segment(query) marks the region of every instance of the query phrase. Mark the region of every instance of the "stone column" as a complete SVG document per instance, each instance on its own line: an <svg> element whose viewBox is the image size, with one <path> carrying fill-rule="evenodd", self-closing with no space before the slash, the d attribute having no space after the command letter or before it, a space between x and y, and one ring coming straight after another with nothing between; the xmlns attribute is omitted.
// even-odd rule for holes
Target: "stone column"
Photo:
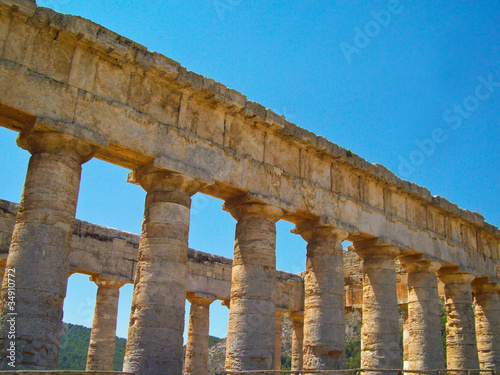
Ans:
<svg viewBox="0 0 500 375"><path fill-rule="evenodd" d="M305 223L294 228L294 233L300 234L307 242L307 258L304 284L305 292L304 345L303 370L336 370L344 368L345 352L345 300L343 265L343 251L342 242L348 237L348 232L328 225Z"/></svg>
<svg viewBox="0 0 500 375"><path fill-rule="evenodd" d="M455 269L443 268L438 273L440 279L445 285L444 292L445 292L447 319L446 329L447 335L446 339L447 347L447 369L475 369L479 368L479 364L476 338L474 314L472 307L472 292L471 283L474 278L473 275Z"/></svg>
<svg viewBox="0 0 500 375"><path fill-rule="evenodd" d="M408 276L408 370L435 370L444 368L444 359L442 347L441 334L440 310L438 290L438 284L436 272L442 265L443 263L424 258L420 255L408 256L400 258L401 263Z"/></svg>
<svg viewBox="0 0 500 375"><path fill-rule="evenodd" d="M303 369L303 348L304 326L304 313L295 312L290 314L290 318L292 319L292 327L293 331L292 338L292 357L291 370L298 371Z"/></svg>
<svg viewBox="0 0 500 375"><path fill-rule="evenodd" d="M500 302L499 298L500 284L488 282L487 278L473 280L472 289L474 293L475 307L475 315L477 342L480 368L484 370L493 370L500 371Z"/></svg>
<svg viewBox="0 0 500 375"><path fill-rule="evenodd" d="M195 293L189 292L186 297L191 304L189 319L186 349L184 375L207 375L208 371L209 328L209 306L217 297L200 293Z"/></svg>
<svg viewBox="0 0 500 375"><path fill-rule="evenodd" d="M241 202L226 202L224 207L237 220L232 275L230 310L225 366L227 370L235 371L254 370L270 370L274 369L275 353L275 338L276 310L275 305L276 283L276 257L275 253L276 239L276 232L275 223L283 216L283 211L276 207L255 201L249 200Z"/></svg>
<svg viewBox="0 0 500 375"><path fill-rule="evenodd" d="M86 371L113 371L113 367L115 350L115 340L117 319L119 296L119 290L125 283L98 277L91 277L91 280L95 282L98 287L89 347L86 367Z"/></svg>
<svg viewBox="0 0 500 375"><path fill-rule="evenodd" d="M173 374L177 375L182 373L184 316L186 292L186 269L191 198L204 184L195 178L150 166L134 172L130 179L139 183L147 192L145 207L132 302L127 344L124 362L124 371L138 375Z"/></svg>
<svg viewBox="0 0 500 375"><path fill-rule="evenodd" d="M410 330L409 327L409 319L408 304L403 304L398 306L403 312L403 370L410 370L409 353Z"/></svg>
<svg viewBox="0 0 500 375"><path fill-rule="evenodd" d="M27 173L6 266L6 272L15 272L15 325L16 329L15 352L16 369L57 369L60 338L62 331L63 304L66 293L71 235L78 197L81 173L81 165L90 159L95 149L91 144L66 134L55 132L28 131L20 133L17 144L31 153ZM0 351L4 354L11 340L5 338L10 325L8 313L12 313L5 298L8 292L5 278L2 289L2 315L0 322ZM2 355L0 361L0 369L13 369L8 366L9 359Z"/></svg>
<svg viewBox="0 0 500 375"><path fill-rule="evenodd" d="M281 338L282 328L282 317L284 313L283 311L276 311L276 316L275 337L275 353L274 370L280 370L281 368L281 350L282 342Z"/></svg>
<svg viewBox="0 0 500 375"><path fill-rule="evenodd" d="M354 243L354 249L363 260L363 298L362 317L361 340L362 344L361 351L361 367L375 369L397 369L401 367L399 340L399 312L397 302L395 259L399 252L397 248L383 243L380 239L372 239Z"/></svg>

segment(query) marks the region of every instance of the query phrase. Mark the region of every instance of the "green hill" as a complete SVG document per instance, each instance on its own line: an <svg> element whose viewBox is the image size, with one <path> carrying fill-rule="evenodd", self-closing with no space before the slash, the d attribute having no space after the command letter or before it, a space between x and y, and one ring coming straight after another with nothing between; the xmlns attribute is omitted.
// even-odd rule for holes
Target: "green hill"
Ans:
<svg viewBox="0 0 500 375"><path fill-rule="evenodd" d="M87 358L87 353L90 340L90 335L91 329L83 326L64 323L63 326L63 331L61 340L58 369L61 370L85 370ZM113 369L115 371L122 371L126 344L126 339L115 337L115 353ZM210 336L209 339L209 346L215 345L222 340L216 337Z"/></svg>
<svg viewBox="0 0 500 375"><path fill-rule="evenodd" d="M61 340L58 369L63 370L85 370L87 357L87 353L90 340L90 328L71 324L63 323L63 331ZM122 371L123 361L125 351L126 339L115 337L115 354L113 370L116 371Z"/></svg>

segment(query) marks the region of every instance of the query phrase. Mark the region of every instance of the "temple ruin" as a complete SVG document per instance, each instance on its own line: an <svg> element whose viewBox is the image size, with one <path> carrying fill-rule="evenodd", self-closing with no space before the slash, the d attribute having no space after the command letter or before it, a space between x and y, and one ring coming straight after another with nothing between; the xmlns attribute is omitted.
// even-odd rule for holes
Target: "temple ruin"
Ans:
<svg viewBox="0 0 500 375"><path fill-rule="evenodd" d="M362 310L362 369L399 369L398 305L405 309L405 370L468 369L500 370L500 231L477 213L466 211L420 187L304 129L221 84L187 70L174 61L87 20L36 6L35 0L0 0L0 125L19 133L16 143L31 155L20 205L0 201L0 268L4 271L0 328L0 369L10 370L6 356L9 345L9 273L16 272L15 309L17 316L15 351L17 370L56 370L62 323L62 311L68 276L75 272L89 274L98 286L94 326L87 366L87 371L110 371L119 287L134 282L124 372L143 375L182 374L182 339L186 297L191 304L185 373L205 375L210 303L222 299L230 310L225 368L228 372L273 370L279 358L276 330L281 314L289 314L294 322L293 369L306 371L342 369L345 346L345 306ZM141 237L75 220L82 164L95 158L132 170L127 182L138 184L147 192ZM237 220L233 260L188 249L191 196L199 192L224 201L224 208ZM276 271L276 222L281 219L296 224L292 235L299 235L308 243L306 269L303 276ZM346 257L342 242L352 241L347 253L358 258L360 278L353 281L344 272ZM441 348L439 297L444 297L447 313L447 364Z"/></svg>

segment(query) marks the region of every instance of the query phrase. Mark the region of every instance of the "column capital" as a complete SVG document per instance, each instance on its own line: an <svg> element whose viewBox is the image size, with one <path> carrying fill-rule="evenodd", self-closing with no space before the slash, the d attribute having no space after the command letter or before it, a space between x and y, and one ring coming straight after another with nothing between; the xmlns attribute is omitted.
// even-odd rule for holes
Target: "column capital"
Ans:
<svg viewBox="0 0 500 375"><path fill-rule="evenodd" d="M463 270L459 267L443 267L438 270L438 274L439 280L445 284L471 284L473 280L474 280L476 276Z"/></svg>
<svg viewBox="0 0 500 375"><path fill-rule="evenodd" d="M430 272L435 273L444 265L443 261L426 256L423 254L417 254L413 255L405 255L398 257L401 265L407 273L414 272Z"/></svg>
<svg viewBox="0 0 500 375"><path fill-rule="evenodd" d="M90 276L90 280L94 282L99 287L109 288L120 289L124 284L125 286L126 282L122 280L118 280L114 279L106 278L100 276L92 275L94 276Z"/></svg>
<svg viewBox="0 0 500 375"><path fill-rule="evenodd" d="M75 160L80 164L84 164L92 158L98 147L85 140L63 132L40 130L35 128L21 131L18 136L17 141L18 146L28 151L33 155L43 153L62 155L69 157Z"/></svg>
<svg viewBox="0 0 500 375"><path fill-rule="evenodd" d="M277 318L279 317L280 319L284 314L288 313L288 309L279 307L276 307L276 309L275 313Z"/></svg>
<svg viewBox="0 0 500 375"><path fill-rule="evenodd" d="M499 283L491 282L488 277L483 277L481 278L477 278L473 280L471 284L473 292L476 293L482 292L483 293L500 293L500 285Z"/></svg>
<svg viewBox="0 0 500 375"><path fill-rule="evenodd" d="M201 179L167 169L154 161L136 169L128 175L127 182L138 184L148 193L165 192L174 194L180 192L190 197L198 192L203 187L210 183Z"/></svg>
<svg viewBox="0 0 500 375"><path fill-rule="evenodd" d="M217 299L217 296L210 294L198 292L187 292L186 295L186 299L192 304L208 306L209 305Z"/></svg>
<svg viewBox="0 0 500 375"><path fill-rule="evenodd" d="M223 209L228 212L238 221L244 217L263 217L272 221L276 222L282 218L284 214L283 209L253 198L247 195L243 196L240 196L226 201L223 206Z"/></svg>
<svg viewBox="0 0 500 375"><path fill-rule="evenodd" d="M289 313L289 315L290 319L295 322L304 322L304 311L293 311Z"/></svg>
<svg viewBox="0 0 500 375"><path fill-rule="evenodd" d="M398 307L402 310L407 313L408 311L408 304L409 306L408 302L406 303L398 304Z"/></svg>
<svg viewBox="0 0 500 375"><path fill-rule="evenodd" d="M336 241L341 242L345 240L349 236L349 232L345 230L330 224L325 224L320 221L322 220L313 220L309 221L306 221L296 224L296 227L290 232L300 235L306 242L310 243L325 239L330 238Z"/></svg>
<svg viewBox="0 0 500 375"><path fill-rule="evenodd" d="M229 310L230 308L230 299L223 299L221 302L221 306L224 306L228 308Z"/></svg>
<svg viewBox="0 0 500 375"><path fill-rule="evenodd" d="M402 245L395 242L389 239L381 237L354 242L351 249L359 255L363 259L367 257L376 256L391 256L395 257L401 255L406 249Z"/></svg>

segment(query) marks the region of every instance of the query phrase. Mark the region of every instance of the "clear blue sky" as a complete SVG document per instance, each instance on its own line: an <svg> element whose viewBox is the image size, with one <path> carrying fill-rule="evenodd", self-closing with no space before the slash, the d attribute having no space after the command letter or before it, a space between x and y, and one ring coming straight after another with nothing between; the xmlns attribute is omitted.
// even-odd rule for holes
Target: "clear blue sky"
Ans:
<svg viewBox="0 0 500 375"><path fill-rule="evenodd" d="M175 60L192 71L214 79L279 113L285 114L290 121L353 151L373 163L380 163L400 176L424 186L464 208L482 213L490 223L499 226L500 86L500 3L493 1L419 2L374 1L268 2L260 0L106 1L37 0L39 5L90 19ZM94 160L84 165L77 218L139 234L145 193L138 187L126 183L126 170ZM189 246L200 250L232 257L235 221L226 213L221 211L221 201L198 195L194 199ZM15 133L0 128L0 198L19 202L29 154L15 146ZM96 289L86 276L75 275L70 278L64 321L90 326ZM280 222L278 227L277 269L300 273L305 267L305 243L295 235L290 234L291 224ZM212 305L211 334L222 338L226 335L228 310L216 302ZM118 328L118 336L126 337L132 286L125 286L122 290Z"/></svg>

